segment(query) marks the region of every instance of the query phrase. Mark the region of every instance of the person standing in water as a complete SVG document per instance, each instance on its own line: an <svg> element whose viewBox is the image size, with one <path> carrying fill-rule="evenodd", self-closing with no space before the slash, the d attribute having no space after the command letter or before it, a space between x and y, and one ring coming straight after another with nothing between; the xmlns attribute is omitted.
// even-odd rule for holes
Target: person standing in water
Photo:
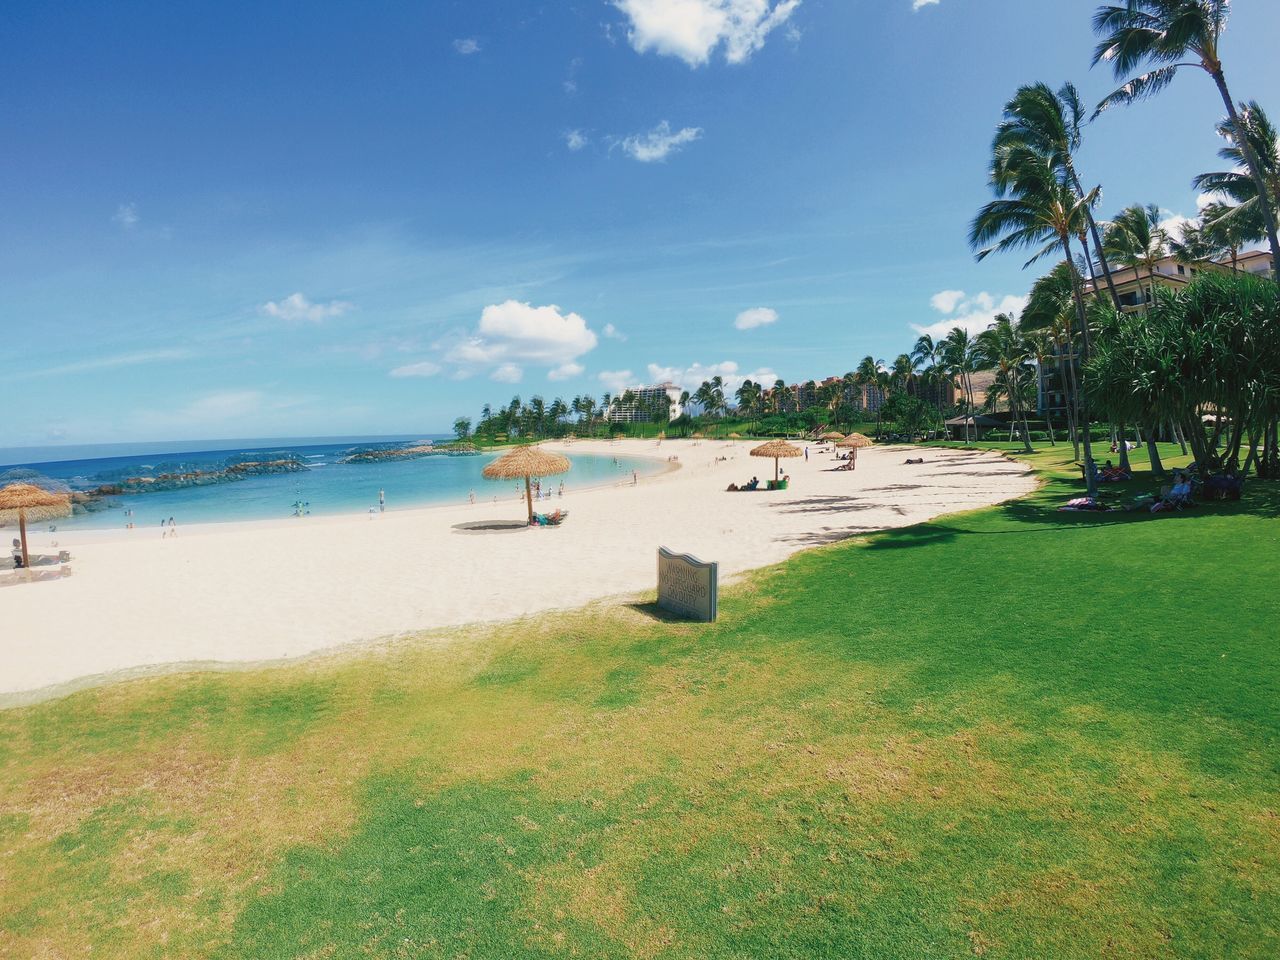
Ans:
<svg viewBox="0 0 1280 960"><path fill-rule="evenodd" d="M379 508L379 512L385 512L385 494L384 490L380 489L378 494Z"/></svg>

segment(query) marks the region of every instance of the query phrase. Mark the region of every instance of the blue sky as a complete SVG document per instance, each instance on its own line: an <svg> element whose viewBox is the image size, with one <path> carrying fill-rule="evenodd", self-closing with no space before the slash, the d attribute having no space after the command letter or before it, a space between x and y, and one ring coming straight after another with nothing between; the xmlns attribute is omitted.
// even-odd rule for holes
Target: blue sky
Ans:
<svg viewBox="0 0 1280 960"><path fill-rule="evenodd" d="M1115 86L1107 72L1089 69L1092 2L1073 0L801 0L464 0L415 3L8 2L0 10L0 328L5 359L0 444L434 432L510 396L594 394L667 375L691 383L712 372L802 380L851 370L864 354L889 358L909 347L919 327L983 319L1023 294L1033 279L1013 256L975 264L966 244L967 222L984 201L988 142L1002 104L1021 82L1075 80L1092 103ZM1105 116L1087 131L1081 173L1104 188L1104 214L1134 201L1157 203L1172 216L1196 213L1191 176L1219 166L1213 125L1222 110L1207 76L1190 71L1156 101ZM1233 92L1280 110L1269 39L1280 36L1280 3L1240 0L1223 48Z"/></svg>

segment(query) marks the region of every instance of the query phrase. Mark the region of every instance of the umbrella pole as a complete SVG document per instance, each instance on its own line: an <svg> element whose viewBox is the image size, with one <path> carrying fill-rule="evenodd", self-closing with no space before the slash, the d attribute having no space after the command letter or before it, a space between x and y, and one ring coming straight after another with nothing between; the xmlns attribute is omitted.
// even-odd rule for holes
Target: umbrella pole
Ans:
<svg viewBox="0 0 1280 960"><path fill-rule="evenodd" d="M25 569L30 569L30 563L28 549L26 527L25 510L19 509L18 513L23 563Z"/></svg>
<svg viewBox="0 0 1280 960"><path fill-rule="evenodd" d="M779 458L775 457L775 487L779 481L780 475Z"/></svg>
<svg viewBox="0 0 1280 960"><path fill-rule="evenodd" d="M532 525L534 516L532 504L531 485L530 477L526 474L525 478L526 496L528 511L528 521L530 525Z"/></svg>

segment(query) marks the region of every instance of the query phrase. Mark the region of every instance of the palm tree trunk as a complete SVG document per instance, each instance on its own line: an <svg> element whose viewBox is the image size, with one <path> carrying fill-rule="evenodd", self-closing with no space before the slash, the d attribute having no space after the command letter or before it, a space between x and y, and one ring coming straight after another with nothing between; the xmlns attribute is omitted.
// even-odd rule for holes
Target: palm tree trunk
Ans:
<svg viewBox="0 0 1280 960"><path fill-rule="evenodd" d="M1072 261L1069 235L1065 234L1060 238L1070 271L1078 321L1081 325L1083 349L1082 354L1082 370L1089 357L1090 349L1090 340L1087 317L1080 286L1080 280ZM1081 390L1080 399L1080 417L1083 422L1083 439L1086 487L1088 497L1097 496L1097 477L1092 451L1088 395Z"/></svg>
<svg viewBox="0 0 1280 960"><path fill-rule="evenodd" d="M1145 437L1150 466L1153 474L1157 476L1164 476L1164 470L1157 445L1155 429L1149 428L1145 432L1147 437Z"/></svg>
<svg viewBox="0 0 1280 960"><path fill-rule="evenodd" d="M1096 221L1090 209L1086 206L1084 212L1094 247L1097 252L1109 292L1115 308L1118 313L1121 308L1117 290L1107 262L1102 252L1103 247ZM1066 168L1071 179L1073 187L1078 199L1083 199L1084 192L1080 181L1069 156L1066 161ZM1086 246L1085 256L1092 275L1092 263ZM1096 277L1094 283L1096 290Z"/></svg>
<svg viewBox="0 0 1280 960"><path fill-rule="evenodd" d="M1237 110L1228 88L1222 68L1219 64L1212 75L1228 113L1235 142L1244 156L1258 193L1258 202L1263 214L1276 277L1280 279L1280 240L1278 236L1276 214L1263 176L1258 158L1241 125Z"/></svg>
<svg viewBox="0 0 1280 960"><path fill-rule="evenodd" d="M1119 456L1119 465L1121 469L1128 473L1132 473L1128 453L1125 424L1123 422L1118 425L1119 440L1118 438L1117 448Z"/></svg>

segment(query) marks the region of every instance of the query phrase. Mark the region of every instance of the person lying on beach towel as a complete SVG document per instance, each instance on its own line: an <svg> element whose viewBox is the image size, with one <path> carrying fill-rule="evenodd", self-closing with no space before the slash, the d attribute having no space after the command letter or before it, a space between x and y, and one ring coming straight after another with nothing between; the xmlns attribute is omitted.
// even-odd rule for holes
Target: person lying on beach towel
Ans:
<svg viewBox="0 0 1280 960"><path fill-rule="evenodd" d="M1095 498L1089 497L1071 499L1068 503L1057 509L1062 512L1107 512L1109 508Z"/></svg>
<svg viewBox="0 0 1280 960"><path fill-rule="evenodd" d="M905 462L906 465L920 465L926 463L923 457L916 459L908 458Z"/></svg>

